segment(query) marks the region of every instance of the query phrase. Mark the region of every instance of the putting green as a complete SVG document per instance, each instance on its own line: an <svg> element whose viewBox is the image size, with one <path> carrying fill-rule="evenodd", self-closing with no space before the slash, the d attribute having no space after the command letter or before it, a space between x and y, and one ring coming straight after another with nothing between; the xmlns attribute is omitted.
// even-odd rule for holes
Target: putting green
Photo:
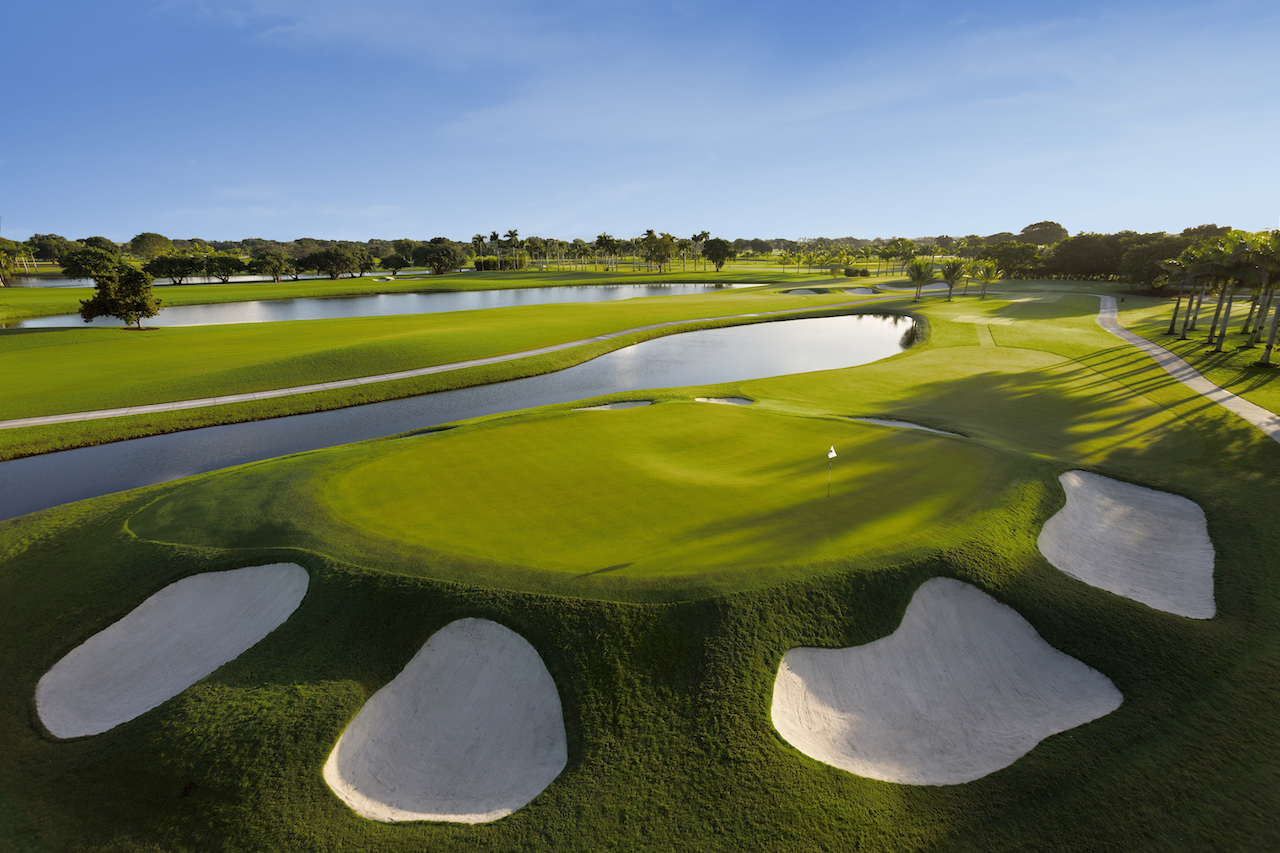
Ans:
<svg viewBox="0 0 1280 853"><path fill-rule="evenodd" d="M804 417L761 410L674 401L643 408L604 412L547 412L489 421L429 436L402 439L296 457L287 464L258 466L253 482L254 506L231 515L218 507L244 506L243 494L222 478L200 481L135 516L130 528L144 537L199 545L213 540L266 541L268 529L278 537L294 513L305 517L308 531L324 530L323 541L276 541L342 551L418 550L418 573L437 576L436 555L502 564L518 575L595 576L598 581L720 577L790 574L789 567L935 547L1000 490L1007 465L995 451L964 440L872 427L841 418ZM834 444L839 454L832 467L829 498L827 449Z"/></svg>

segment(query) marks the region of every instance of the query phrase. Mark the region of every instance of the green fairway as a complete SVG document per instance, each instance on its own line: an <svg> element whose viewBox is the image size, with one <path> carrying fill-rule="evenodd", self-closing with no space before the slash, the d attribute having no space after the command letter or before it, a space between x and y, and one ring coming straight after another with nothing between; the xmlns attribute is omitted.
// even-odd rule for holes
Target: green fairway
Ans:
<svg viewBox="0 0 1280 853"><path fill-rule="evenodd" d="M443 430L294 455L74 504L0 523L0 677L0 850L220 851L837 850L1274 850L1280 843L1280 620L1280 542L1273 533L1280 444L1175 382L1154 363L1095 324L1098 299L1012 284L987 299L892 301L927 321L922 344L864 367L588 400L655 399L651 408L573 412L574 403L465 421ZM915 589L939 575L971 583L1016 610L1051 646L1099 670L1125 697L1114 713L1047 739L1010 766L969 784L931 787L877 782L813 761L782 740L769 721L772 686L782 656L797 645L833 648L867 644L894 632ZM443 625L467 616L493 619L524 636L542 656L561 696L570 758L564 772L530 804L492 825L383 824L359 818L326 787L319 770L348 721ZM250 651L163 705L99 736L58 742L41 730L31 703L37 680L65 653L166 585L194 573L284 561L305 566L312 582L295 616ZM1215 550L1213 620L1177 617L1071 579L1039 556L1035 537L1064 499L1056 476L1074 468L1177 493L1203 508ZM955 438L854 422L859 417L895 418L962 434ZM584 322L574 306L550 306L545 318L566 333ZM696 397L750 397L749 408L694 403ZM495 314L472 327L477 337L508 323ZM826 448L837 447L828 499Z"/></svg>

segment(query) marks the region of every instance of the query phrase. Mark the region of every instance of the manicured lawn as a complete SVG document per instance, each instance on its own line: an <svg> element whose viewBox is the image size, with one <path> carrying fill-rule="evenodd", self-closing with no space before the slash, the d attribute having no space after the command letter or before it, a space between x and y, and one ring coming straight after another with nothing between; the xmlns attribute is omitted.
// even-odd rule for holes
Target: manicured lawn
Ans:
<svg viewBox="0 0 1280 853"><path fill-rule="evenodd" d="M1063 296L1055 300L924 301L926 344L866 367L648 394L657 406L609 412L570 412L570 405L479 419L446 431L288 457L46 511L0 524L0 678L0 848L61 851L830 850L1273 850L1280 844L1280 621L1280 542L1273 533L1280 444L1188 391L1093 323L1097 299ZM1051 645L1108 675L1125 698L1113 714L1048 739L1011 766L965 786L917 787L871 781L812 761L784 742L768 722L772 683L783 653L796 646L840 647L871 642L892 632L916 587L933 576L959 577L1016 609ZM381 824L358 818L326 788L319 770L346 723L440 626L469 615L494 619L524 635L541 654L560 691L570 748L566 771L531 804L493 825ZM309 569L312 587L294 617L255 648L161 707L102 735L61 743L41 733L30 700L37 680L60 656L170 582L197 572L292 560ZM1056 474L1079 467L1187 496L1204 508L1215 547L1215 619L1176 617L1079 583L1048 566L1034 545L1040 525L1063 503ZM852 423L847 416L892 416L966 434L957 439ZM746 410L690 402L695 395L755 398ZM825 498L825 448L838 448L831 498ZM973 324L973 315L1014 321L1011 325Z"/></svg>

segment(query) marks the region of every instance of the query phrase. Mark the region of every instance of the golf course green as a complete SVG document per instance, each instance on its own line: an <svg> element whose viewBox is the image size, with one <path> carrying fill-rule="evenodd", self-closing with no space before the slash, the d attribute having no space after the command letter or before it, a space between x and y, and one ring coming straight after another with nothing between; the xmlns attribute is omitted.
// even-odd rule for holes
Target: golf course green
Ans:
<svg viewBox="0 0 1280 853"><path fill-rule="evenodd" d="M1280 844L1280 588L1276 509L1280 443L1187 388L1094 321L1108 284L1002 282L989 296L877 297L867 310L909 311L922 322L922 341L904 353L856 368L606 397L473 419L437 429L279 458L66 505L0 523L0 745L0 849L44 851L849 850L1271 850ZM1024 619L1046 644L1106 677L1124 699L1110 713L1048 737L1011 764L965 784L903 784L866 778L811 758L781 736L769 716L776 677L789 650L863 647L895 634L916 592L934 577L963 581ZM355 715L445 626L476 617L513 630L539 654L558 691L569 758L562 772L525 806L492 823L380 822L360 817L327 786L321 769ZM59 740L41 726L33 704L37 682L65 655L161 590L190 575L280 563L301 565L310 581L298 610L253 647L170 700L99 735ZM795 308L799 315L854 298L846 294L778 295L775 288L602 306L545 306L439 319L342 321L302 332L263 329L233 370L238 382L338 378L348 350L375 363L404 344L416 360L509 350L662 320ZM1041 528L1066 502L1059 474L1079 470L1181 496L1203 510L1214 551L1214 618L1186 618L1092 586L1057 570L1036 547ZM47 337L60 365L85 365L57 378L70 405L111 405L191 390L207 380L140 348L171 352L238 331L179 329L132 347L78 329ZM111 351L117 363L170 372L117 393L101 383L90 361ZM1119 318L1144 333L1171 309L1163 300L1129 296ZM40 410L38 383L27 378L9 413ZM1265 406L1276 383L1262 376L1233 390ZM893 419L959 434L952 436L859 422L858 417ZM653 405L596 412L578 408L642 398ZM75 424L40 428L48 442L60 432L98 440ZM744 407L697 402L696 397L751 399Z"/></svg>

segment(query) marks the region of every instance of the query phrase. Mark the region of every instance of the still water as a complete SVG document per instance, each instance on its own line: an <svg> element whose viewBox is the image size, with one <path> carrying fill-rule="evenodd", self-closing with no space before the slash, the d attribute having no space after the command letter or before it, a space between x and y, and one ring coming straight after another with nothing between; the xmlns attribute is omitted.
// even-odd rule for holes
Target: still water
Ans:
<svg viewBox="0 0 1280 853"><path fill-rule="evenodd" d="M474 417L631 391L710 384L848 367L875 361L906 349L915 341L915 322L905 316L869 314L772 322L679 334L643 342L558 372L518 380L324 412L206 428L42 455L0 463L0 518L8 518L73 501L278 456L374 438Z"/></svg>
<svg viewBox="0 0 1280 853"><path fill-rule="evenodd" d="M306 298L176 306L164 308L158 315L145 321L148 326L194 326L382 316L431 313L550 304L607 302L647 296L699 294L730 288L734 285L674 284L570 286L424 293L377 294L354 297ZM86 324L77 314L36 318L11 324L11 328L80 327ZM120 327L125 324L114 318L102 317L86 325Z"/></svg>

